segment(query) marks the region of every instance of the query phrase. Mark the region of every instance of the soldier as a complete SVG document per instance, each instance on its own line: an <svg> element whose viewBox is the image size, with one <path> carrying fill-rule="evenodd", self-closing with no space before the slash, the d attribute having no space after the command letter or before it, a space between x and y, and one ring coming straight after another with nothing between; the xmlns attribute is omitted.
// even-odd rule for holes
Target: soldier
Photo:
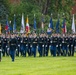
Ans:
<svg viewBox="0 0 76 75"><path fill-rule="evenodd" d="M73 38L71 34L69 36L69 43L68 48L69 48L68 52L68 56L71 56L72 55L72 51L73 43Z"/></svg>
<svg viewBox="0 0 76 75"><path fill-rule="evenodd" d="M10 54L12 61L13 63L15 58L15 53L17 42L15 37L14 34L12 34L9 42L10 48Z"/></svg>
<svg viewBox="0 0 76 75"><path fill-rule="evenodd" d="M61 52L61 51L62 39L60 35L61 34L57 34L57 40L58 38L57 42L57 46L56 44L57 50L57 56L60 56Z"/></svg>
<svg viewBox="0 0 76 75"><path fill-rule="evenodd" d="M52 54L55 58L56 54L56 50L57 40L56 34L53 34L50 40L51 48L50 47L51 51L51 56Z"/></svg>
<svg viewBox="0 0 76 75"><path fill-rule="evenodd" d="M40 34L39 38L38 39L38 48L39 56L42 57L44 52L44 39L43 34Z"/></svg>
<svg viewBox="0 0 76 75"><path fill-rule="evenodd" d="M68 40L69 41L68 37L64 34L62 40L62 46L63 56L66 56L68 52L68 46L67 48L68 44Z"/></svg>
<svg viewBox="0 0 76 75"><path fill-rule="evenodd" d="M10 49L9 45L10 37L10 33L7 37L7 50L6 55L9 56L9 49Z"/></svg>
<svg viewBox="0 0 76 75"><path fill-rule="evenodd" d="M20 46L20 51L22 57L23 55L24 48L23 37L25 35L21 34Z"/></svg>
<svg viewBox="0 0 76 75"><path fill-rule="evenodd" d="M36 33L33 33L32 44L32 52L34 56L35 58L36 56L37 45L38 39Z"/></svg>
<svg viewBox="0 0 76 75"><path fill-rule="evenodd" d="M48 56L49 49L50 41L50 37L49 39L48 35L46 35L45 40L45 56Z"/></svg>
<svg viewBox="0 0 76 75"><path fill-rule="evenodd" d="M38 50L40 58L42 55L41 50L42 52L42 44L41 39L42 35L40 34L39 33L38 42Z"/></svg>
<svg viewBox="0 0 76 75"><path fill-rule="evenodd" d="M2 47L2 38L0 33L0 61L1 63L1 59Z"/></svg>
<svg viewBox="0 0 76 75"><path fill-rule="evenodd" d="M32 33L28 34L28 48L27 53L28 51L28 56L31 56L32 54L32 49L31 51L32 47Z"/></svg>
<svg viewBox="0 0 76 75"><path fill-rule="evenodd" d="M76 35L74 33L73 37L73 41L72 52L72 56L74 56L74 54L76 43Z"/></svg>
<svg viewBox="0 0 76 75"><path fill-rule="evenodd" d="M3 37L3 46L2 44L3 48L3 52L2 50L3 54L4 57L6 53L8 56L7 52L8 44L7 36L5 34Z"/></svg>
<svg viewBox="0 0 76 75"><path fill-rule="evenodd" d="M26 53L28 49L28 38L24 32L23 41L23 48L24 48L23 52L23 56L26 57Z"/></svg>
<svg viewBox="0 0 76 75"><path fill-rule="evenodd" d="M20 57L19 56L20 48L20 44L21 38L17 33L16 39L17 41L17 45L16 56Z"/></svg>
<svg viewBox="0 0 76 75"><path fill-rule="evenodd" d="M42 34L43 40L43 56L46 56L46 45L47 47L46 43L46 38L47 40L46 35L45 33Z"/></svg>

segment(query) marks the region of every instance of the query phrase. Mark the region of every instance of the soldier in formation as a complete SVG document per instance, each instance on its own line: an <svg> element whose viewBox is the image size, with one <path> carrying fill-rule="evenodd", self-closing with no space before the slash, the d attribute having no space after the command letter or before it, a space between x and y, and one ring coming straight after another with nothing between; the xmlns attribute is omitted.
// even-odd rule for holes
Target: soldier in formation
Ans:
<svg viewBox="0 0 76 75"><path fill-rule="evenodd" d="M33 33L29 33L29 34L24 33L19 35L20 34L12 34L8 35L2 34L0 36L0 62L1 60L1 55L4 56L8 56L10 55L12 59L13 62L15 58L15 56L19 56L17 57L21 56L25 57L28 56L32 56L36 57L38 53L39 55L39 57L48 56L49 52L50 52L51 55L55 57L58 56L74 56L75 49L76 45L76 34L68 34L70 35L64 34L65 35L57 34L53 34L49 36L45 33L43 32L38 35L34 32Z"/></svg>

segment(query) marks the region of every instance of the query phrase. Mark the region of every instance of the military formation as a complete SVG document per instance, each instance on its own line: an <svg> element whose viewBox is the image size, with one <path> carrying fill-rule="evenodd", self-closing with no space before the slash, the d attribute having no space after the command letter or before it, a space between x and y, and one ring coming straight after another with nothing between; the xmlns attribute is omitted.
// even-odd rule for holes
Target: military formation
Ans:
<svg viewBox="0 0 76 75"><path fill-rule="evenodd" d="M18 57L22 56L24 57L29 56L33 56L35 57L39 55L39 57L48 56L50 51L50 55L55 57L58 56L74 56L75 49L76 45L76 34L62 34L64 35L58 34L53 34L49 36L49 35L45 33L37 34L35 32L33 33L25 34L27 33L19 34L8 34L10 35L2 34L0 36L0 60L1 62L1 58L4 56L10 56L13 62L15 60L15 56L19 56Z"/></svg>

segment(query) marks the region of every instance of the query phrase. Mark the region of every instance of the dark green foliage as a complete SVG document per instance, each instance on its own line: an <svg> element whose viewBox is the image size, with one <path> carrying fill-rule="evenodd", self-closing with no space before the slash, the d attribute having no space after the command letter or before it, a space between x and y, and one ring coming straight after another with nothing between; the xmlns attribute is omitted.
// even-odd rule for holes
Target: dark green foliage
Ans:
<svg viewBox="0 0 76 75"><path fill-rule="evenodd" d="M4 25L6 21L6 16L8 13L8 11L4 2L4 0L0 0L0 23Z"/></svg>
<svg viewBox="0 0 76 75"><path fill-rule="evenodd" d="M62 24L63 23L61 23L63 19L63 13L65 13L66 20L67 22L67 27L69 31L71 28L71 18L70 14L71 16L70 12L72 8L72 7L74 4L73 0L20 0L20 2L18 3L10 3L10 0L0 0L0 22L3 24L5 24L6 16L8 13L9 17L8 15L9 22L11 19L11 26L13 26L14 13L15 15L16 13L16 18L17 30L20 30L21 22L21 17L23 12L25 17L25 22L26 24L26 20L27 14L29 18L29 22L31 29L33 29L34 15L34 14L36 15L37 27L39 30L41 27L41 17L43 13L44 15L45 20L44 18L45 27L45 31L47 29L49 22L51 14L52 12L53 16L52 15L54 23L54 28L56 25L56 23L58 16L56 15L60 14L60 20L61 18L60 23L60 28Z"/></svg>

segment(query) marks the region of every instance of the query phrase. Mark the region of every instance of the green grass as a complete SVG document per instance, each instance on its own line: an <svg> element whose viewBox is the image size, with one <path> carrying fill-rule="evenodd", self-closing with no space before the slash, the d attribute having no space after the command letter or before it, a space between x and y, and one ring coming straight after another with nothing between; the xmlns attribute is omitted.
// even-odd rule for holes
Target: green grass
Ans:
<svg viewBox="0 0 76 75"><path fill-rule="evenodd" d="M37 58L31 57L17 57L15 58L15 62L11 62L11 58L9 57L4 57L2 58L2 62L0 62L0 75L76 75L76 53L74 57L54 57L50 56L46 57L35 57Z"/></svg>

